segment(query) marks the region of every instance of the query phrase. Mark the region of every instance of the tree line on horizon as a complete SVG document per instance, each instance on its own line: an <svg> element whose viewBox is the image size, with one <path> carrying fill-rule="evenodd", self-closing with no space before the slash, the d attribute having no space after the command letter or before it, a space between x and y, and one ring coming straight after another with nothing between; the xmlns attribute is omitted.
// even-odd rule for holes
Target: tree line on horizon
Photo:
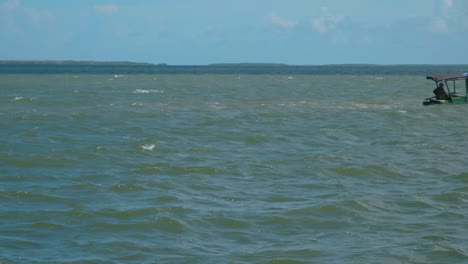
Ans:
<svg viewBox="0 0 468 264"><path fill-rule="evenodd" d="M421 75L438 74L452 72L464 72L468 71L468 65L385 65L363 64L344 64L322 65L291 65L279 63L222 63L203 65L169 65L164 63L156 64L120 61L110 62L80 61L22 61L0 60L0 74L100 74L283 74L287 75L336 74L369 75Z"/></svg>

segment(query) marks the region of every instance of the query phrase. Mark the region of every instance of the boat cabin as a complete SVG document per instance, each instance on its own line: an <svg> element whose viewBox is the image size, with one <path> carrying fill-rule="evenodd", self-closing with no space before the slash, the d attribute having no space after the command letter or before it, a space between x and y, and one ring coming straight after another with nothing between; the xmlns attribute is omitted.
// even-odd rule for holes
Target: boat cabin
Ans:
<svg viewBox="0 0 468 264"><path fill-rule="evenodd" d="M440 82L445 84L446 93L448 96L447 100L438 100L435 96L428 98L423 101L423 105L428 105L449 103L456 104L468 103L467 98L468 100L468 72L463 73L455 73L440 75L427 76L426 79L431 80L435 82L435 88L439 87ZM462 87L458 89L463 91L457 92L457 85Z"/></svg>

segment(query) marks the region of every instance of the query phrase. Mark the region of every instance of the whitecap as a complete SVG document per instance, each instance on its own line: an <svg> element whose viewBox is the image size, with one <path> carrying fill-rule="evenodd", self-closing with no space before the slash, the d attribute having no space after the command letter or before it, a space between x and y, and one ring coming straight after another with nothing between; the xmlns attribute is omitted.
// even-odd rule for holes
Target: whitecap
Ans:
<svg viewBox="0 0 468 264"><path fill-rule="evenodd" d="M150 91L141 89L137 89L132 92L134 93L150 93L148 92Z"/></svg>
<svg viewBox="0 0 468 264"><path fill-rule="evenodd" d="M155 145L153 144L144 144L146 145L142 145L141 147L143 150L147 150L152 151L155 147Z"/></svg>
<svg viewBox="0 0 468 264"><path fill-rule="evenodd" d="M14 98L10 101L12 102L19 101L32 101L37 99L35 98L29 98L19 97L19 96Z"/></svg>
<svg viewBox="0 0 468 264"><path fill-rule="evenodd" d="M164 91L160 90L150 90L140 89L136 89L132 92L135 93L145 94L150 93L164 93Z"/></svg>
<svg viewBox="0 0 468 264"><path fill-rule="evenodd" d="M210 102L212 103L208 103L209 107L214 108L212 109L216 109L218 110L226 108L227 107L223 104L219 102Z"/></svg>
<svg viewBox="0 0 468 264"><path fill-rule="evenodd" d="M391 109L395 106L382 104L363 103L352 103L352 108L369 109L382 109L386 110Z"/></svg>

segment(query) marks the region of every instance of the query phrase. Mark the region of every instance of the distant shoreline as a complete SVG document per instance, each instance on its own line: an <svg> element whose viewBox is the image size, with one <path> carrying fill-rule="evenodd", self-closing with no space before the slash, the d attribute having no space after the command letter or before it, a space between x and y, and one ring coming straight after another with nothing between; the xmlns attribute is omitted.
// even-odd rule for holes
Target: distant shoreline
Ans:
<svg viewBox="0 0 468 264"><path fill-rule="evenodd" d="M27 64L42 65L155 65L150 63L145 63L125 61L89 61L67 60L0 60L0 65L3 64L14 64L23 65Z"/></svg>
<svg viewBox="0 0 468 264"><path fill-rule="evenodd" d="M252 62L230 63L223 63L201 64L176 64L158 63L158 64L143 62L119 61L91 61L69 60L0 60L0 64L16 64L23 65L27 64L42 65L106 65L104 66L113 65L143 66L196 66L207 67L205 66L214 67L237 67L241 66L254 67L274 67L297 66L326 66L347 65L360 66L379 65L377 64L321 64L297 65L282 63L272 63Z"/></svg>
<svg viewBox="0 0 468 264"><path fill-rule="evenodd" d="M0 60L0 64L17 64L22 65L26 64L47 65L117 65L140 66L194 66L207 67L205 66L214 67L237 67L241 66L256 67L283 67L287 66L304 67L338 66L355 66L359 67L372 66L388 67L397 66L437 66L441 67L448 66L468 66L468 64L379 64L361 63L363 64L355 63L329 64L297 64L275 63L251 62L229 63L194 64L177 64L157 63L159 64L144 62L120 61L109 61L65 60Z"/></svg>
<svg viewBox="0 0 468 264"><path fill-rule="evenodd" d="M457 64L451 65L413 64L389 65L365 64L339 64L317 65L291 65L279 63L222 63L203 65L169 65L164 63L156 64L136 62L120 61L100 62L102 61L46 60L23 60L0 60L0 74L263 74L298 75L341 74L364 75L421 75L436 74L452 72L464 72L468 71L468 65L461 65Z"/></svg>

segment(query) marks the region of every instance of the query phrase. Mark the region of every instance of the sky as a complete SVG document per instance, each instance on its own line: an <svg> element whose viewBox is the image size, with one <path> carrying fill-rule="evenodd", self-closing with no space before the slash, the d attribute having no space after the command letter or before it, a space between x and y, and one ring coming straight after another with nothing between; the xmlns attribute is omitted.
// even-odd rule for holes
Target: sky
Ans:
<svg viewBox="0 0 468 264"><path fill-rule="evenodd" d="M72 0L0 0L0 60L69 60L92 61L126 61L176 65L202 65L216 63L282 63L298 65L355 64L468 64L468 58L463 53L468 47L468 1L464 0Z"/></svg>

